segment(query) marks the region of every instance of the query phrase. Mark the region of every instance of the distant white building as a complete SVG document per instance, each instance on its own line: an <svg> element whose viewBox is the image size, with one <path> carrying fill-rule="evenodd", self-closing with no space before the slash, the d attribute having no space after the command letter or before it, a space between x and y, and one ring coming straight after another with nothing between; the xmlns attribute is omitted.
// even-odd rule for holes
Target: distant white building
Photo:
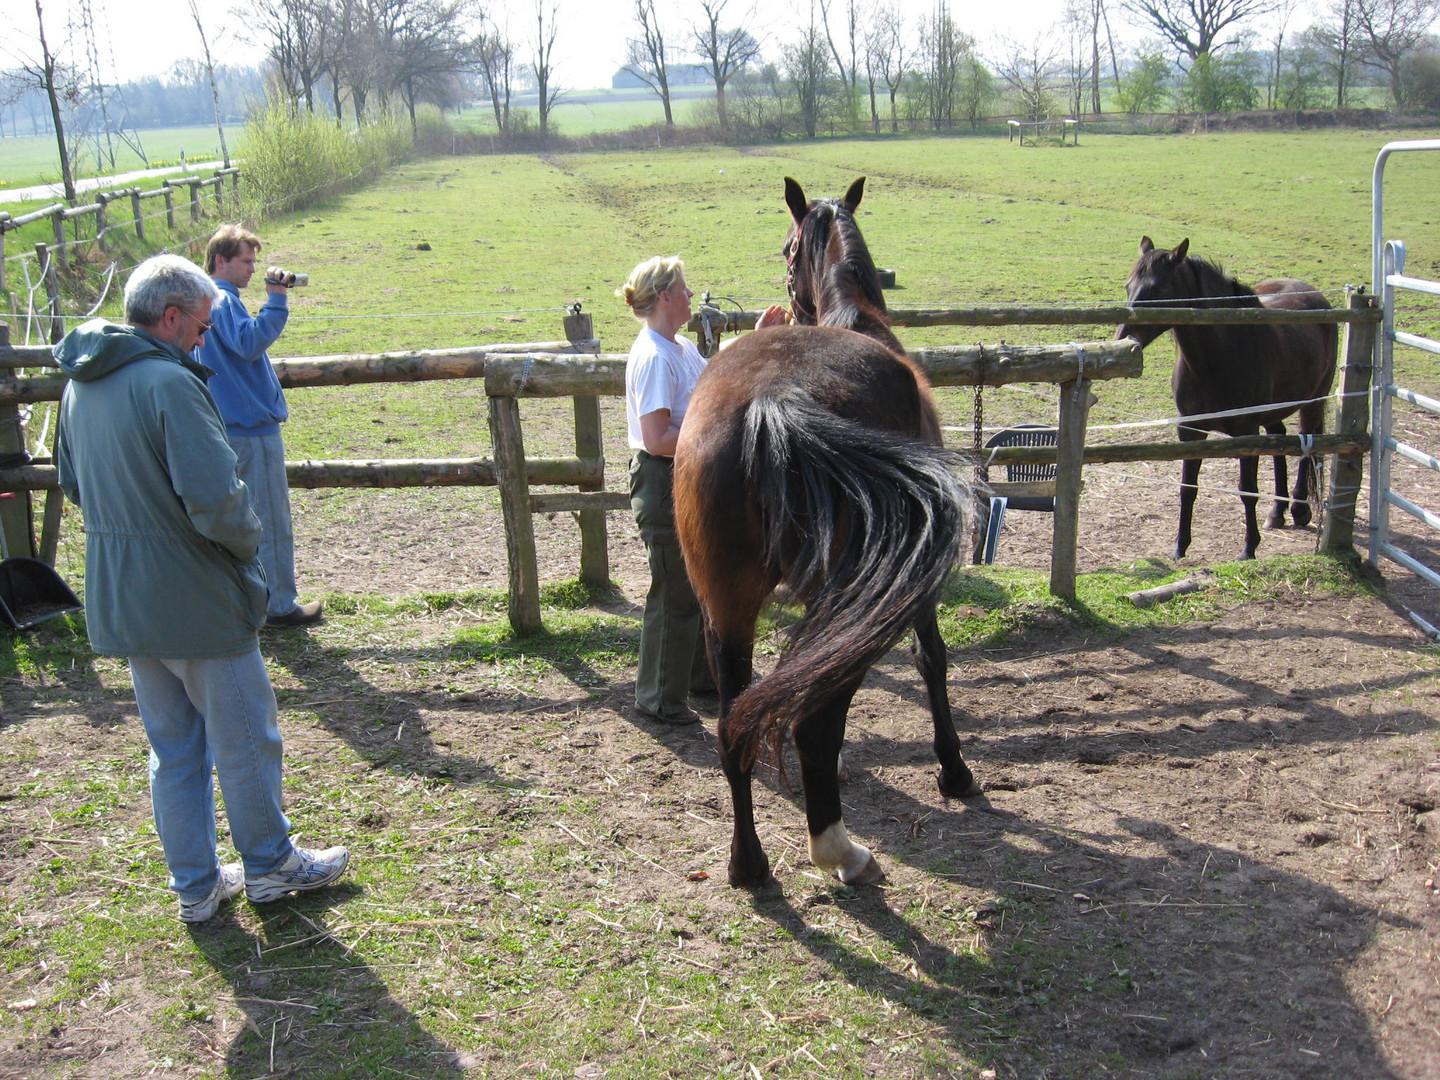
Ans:
<svg viewBox="0 0 1440 1080"><path fill-rule="evenodd" d="M685 86L713 85L713 78L708 68L701 64L686 63L667 65L668 79L670 87ZM644 88L649 85L629 68L620 68L612 78L612 89Z"/></svg>

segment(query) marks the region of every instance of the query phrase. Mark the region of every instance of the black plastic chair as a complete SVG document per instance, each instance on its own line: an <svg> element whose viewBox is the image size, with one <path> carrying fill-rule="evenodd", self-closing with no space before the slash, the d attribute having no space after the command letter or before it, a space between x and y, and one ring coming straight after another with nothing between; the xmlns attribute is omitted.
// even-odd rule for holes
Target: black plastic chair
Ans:
<svg viewBox="0 0 1440 1080"><path fill-rule="evenodd" d="M29 630L45 620L61 615L82 610L81 602L52 568L42 561L25 557L14 557L0 561L0 625L7 625L17 630Z"/></svg>
<svg viewBox="0 0 1440 1080"><path fill-rule="evenodd" d="M1011 509L1054 513L1055 499L1052 486L1050 493L1042 494L1009 493L990 497L983 528L983 538L975 554L974 563L993 564L1006 510ZM1052 426L1040 425L1021 425L1000 431L985 442L985 449L1014 446L1056 446L1058 441L1058 429ZM1053 484L1057 475L1057 466L1053 464L1014 464L1006 466L1006 484ZM981 475L984 482L989 482L989 466L982 465Z"/></svg>

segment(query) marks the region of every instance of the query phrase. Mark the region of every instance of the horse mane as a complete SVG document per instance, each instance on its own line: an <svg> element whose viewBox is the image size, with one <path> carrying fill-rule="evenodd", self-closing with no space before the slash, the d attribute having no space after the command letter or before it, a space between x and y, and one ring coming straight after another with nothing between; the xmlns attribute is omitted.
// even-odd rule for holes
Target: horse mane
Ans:
<svg viewBox="0 0 1440 1080"><path fill-rule="evenodd" d="M798 254L803 263L803 278L812 294L806 298L816 314L816 325L854 330L875 337L892 350L899 350L899 344L889 327L887 308L874 262L852 213L838 199L818 200L800 225L798 240ZM840 258L826 261L832 233L840 241Z"/></svg>
<svg viewBox="0 0 1440 1080"><path fill-rule="evenodd" d="M1196 300L1195 307L1261 307L1261 301L1253 288L1241 282L1227 271L1221 263L1213 259L1196 255L1187 255L1182 264L1198 284L1193 293Z"/></svg>

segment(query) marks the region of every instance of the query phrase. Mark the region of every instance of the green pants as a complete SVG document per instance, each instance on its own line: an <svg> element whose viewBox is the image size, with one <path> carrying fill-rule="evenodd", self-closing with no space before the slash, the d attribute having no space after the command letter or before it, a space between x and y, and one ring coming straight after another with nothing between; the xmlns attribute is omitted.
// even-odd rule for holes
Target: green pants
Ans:
<svg viewBox="0 0 1440 1080"><path fill-rule="evenodd" d="M631 505L647 550L651 579L642 621L636 691L636 704L659 715L674 714L686 709L690 690L705 691L714 688L704 650L701 611L685 570L674 520L672 485L673 460L636 450L630 466Z"/></svg>

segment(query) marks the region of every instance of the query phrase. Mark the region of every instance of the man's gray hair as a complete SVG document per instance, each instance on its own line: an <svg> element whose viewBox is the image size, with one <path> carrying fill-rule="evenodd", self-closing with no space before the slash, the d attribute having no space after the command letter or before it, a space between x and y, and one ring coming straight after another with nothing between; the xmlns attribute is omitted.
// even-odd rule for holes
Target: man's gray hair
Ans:
<svg viewBox="0 0 1440 1080"><path fill-rule="evenodd" d="M145 260L131 274L124 288L124 315L127 323L141 327L150 327L159 324L167 308L174 306L188 312L206 298L215 303L220 297L220 291L208 275L192 262L178 255L162 254Z"/></svg>

